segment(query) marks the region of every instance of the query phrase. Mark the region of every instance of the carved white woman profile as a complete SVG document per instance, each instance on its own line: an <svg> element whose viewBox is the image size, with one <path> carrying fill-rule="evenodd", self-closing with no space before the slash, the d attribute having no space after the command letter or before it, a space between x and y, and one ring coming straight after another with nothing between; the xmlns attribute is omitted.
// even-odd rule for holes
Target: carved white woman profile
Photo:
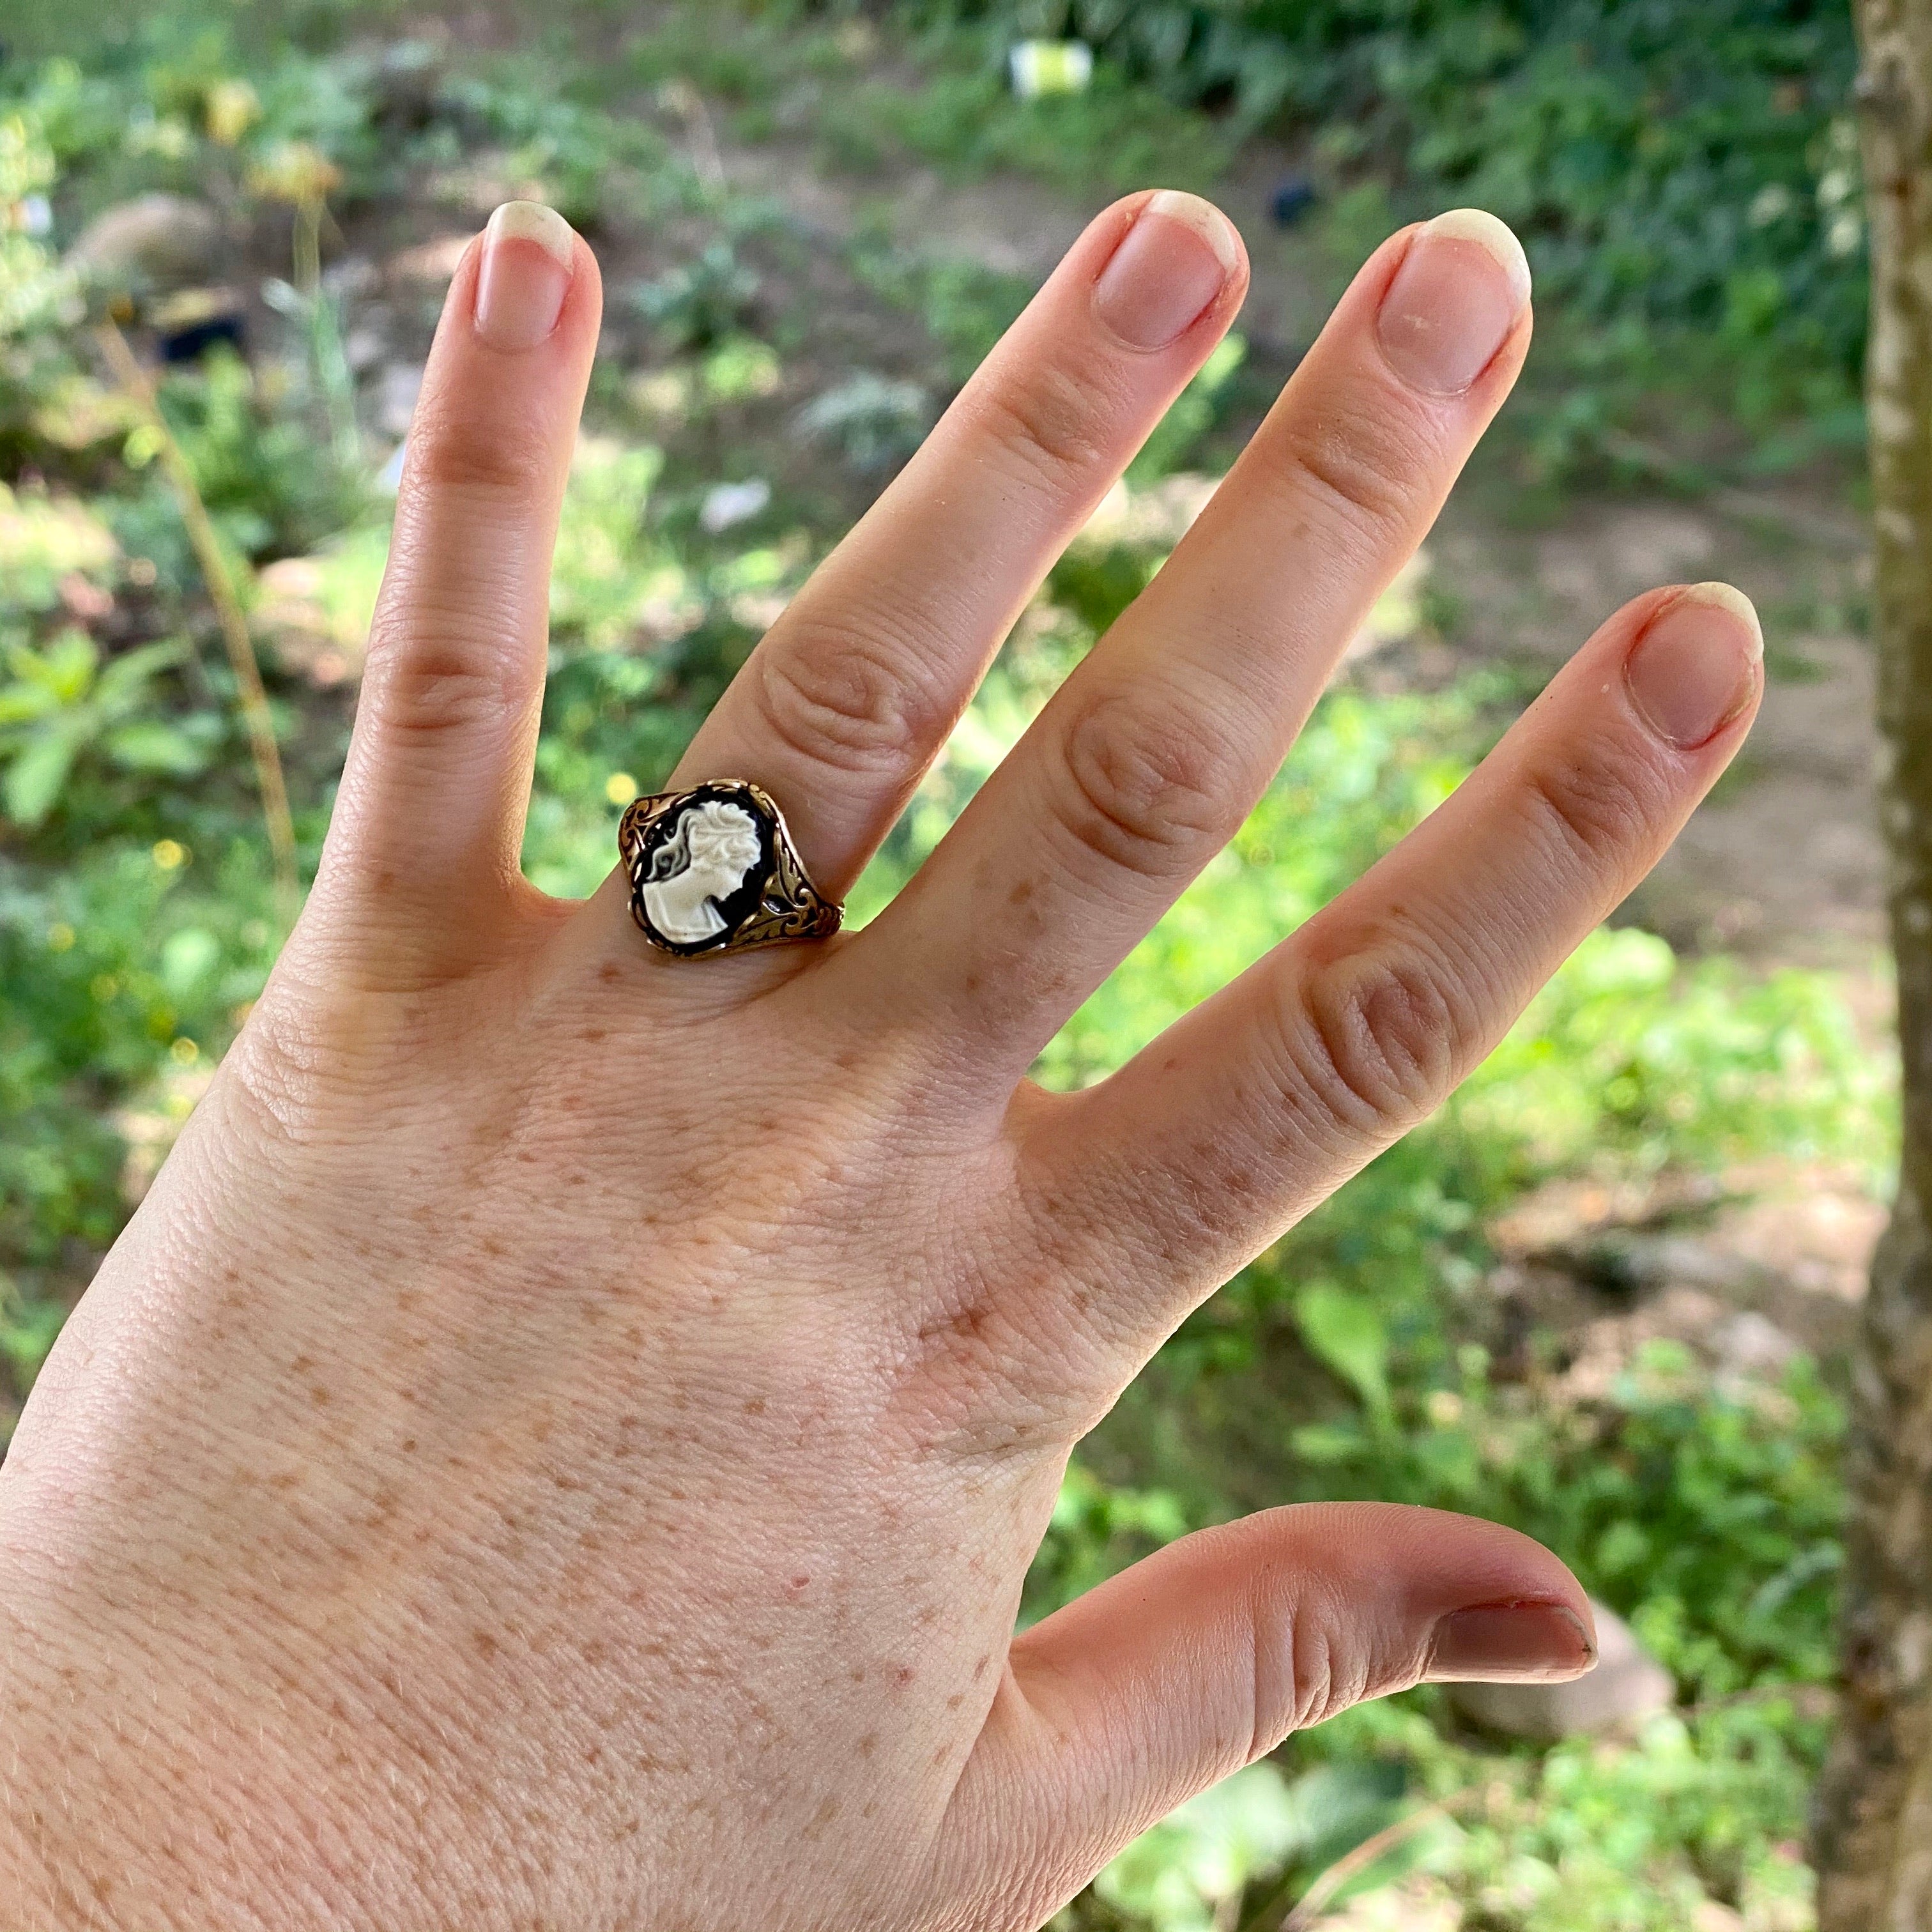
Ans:
<svg viewBox="0 0 1932 1932"><path fill-rule="evenodd" d="M763 844L757 821L742 806L712 798L685 807L672 831L651 854L648 876L639 884L639 896L652 926L666 938L680 944L695 944L723 932L727 924L716 902L729 898L742 888L763 858Z"/></svg>

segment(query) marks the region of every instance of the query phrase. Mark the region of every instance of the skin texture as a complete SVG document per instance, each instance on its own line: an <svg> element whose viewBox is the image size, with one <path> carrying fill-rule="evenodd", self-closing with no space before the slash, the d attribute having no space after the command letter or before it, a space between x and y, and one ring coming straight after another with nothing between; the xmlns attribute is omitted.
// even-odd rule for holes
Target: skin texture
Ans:
<svg viewBox="0 0 1932 1932"><path fill-rule="evenodd" d="M1444 1096L1558 961L1640 877L1736 748L1760 689L1755 622L1736 593L1655 591L1610 619L1458 796L1340 901L1101 1086L1057 1096L1025 1083L1035 1052L1240 824L1371 602L1420 538L1527 350L1526 272L1500 225L1467 216L1378 250L1202 520L886 914L828 943L686 962L644 944L616 878L582 905L545 900L517 870L543 671L546 571L598 315L595 262L554 216L498 220L458 271L421 401L348 770L309 908L220 1076L44 1370L0 1479L0 1644L10 1749L0 1761L0 1917L19 1927L886 1928L1021 1932L1046 1918L1134 1832L1304 1724L1428 1676L1565 1676L1591 1660L1587 1603L1556 1559L1508 1529L1428 1511L1356 1504L1285 1509L1184 1540L1016 1640L1016 1606L1070 1450L1191 1306ZM911 464L772 630L690 751L677 782L742 776L772 791L820 888L840 895L904 802L1032 587L1232 318L1246 281L1237 238L1204 204L1138 195L1102 212Z"/></svg>

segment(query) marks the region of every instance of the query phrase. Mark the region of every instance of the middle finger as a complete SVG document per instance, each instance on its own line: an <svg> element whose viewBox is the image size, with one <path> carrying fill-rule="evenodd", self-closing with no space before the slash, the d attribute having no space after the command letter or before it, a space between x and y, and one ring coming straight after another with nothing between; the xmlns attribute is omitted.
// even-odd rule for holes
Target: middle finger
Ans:
<svg viewBox="0 0 1932 1932"><path fill-rule="evenodd" d="M808 869L821 889L840 897L903 807L983 675L987 661L1060 552L1226 331L1246 289L1246 262L1232 226L1208 202L1166 190L1117 203L1096 218L899 476L794 601L728 689L674 775L674 787L728 775L757 780L782 802Z"/></svg>
<svg viewBox="0 0 1932 1932"><path fill-rule="evenodd" d="M976 1078L1008 1084L1239 826L1279 764L1342 650L1429 527L1471 449L1508 393L1528 346L1529 272L1520 247L1504 224L1480 211L1459 210L1392 238L1364 266L1255 438L1168 562L1063 687L911 884L864 937L872 966L916 994L949 1036L964 1022Z"/></svg>

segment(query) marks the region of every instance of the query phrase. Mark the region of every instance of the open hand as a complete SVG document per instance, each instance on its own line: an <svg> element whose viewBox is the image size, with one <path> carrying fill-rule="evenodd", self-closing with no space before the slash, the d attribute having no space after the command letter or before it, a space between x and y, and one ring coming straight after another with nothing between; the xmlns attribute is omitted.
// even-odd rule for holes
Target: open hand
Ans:
<svg viewBox="0 0 1932 1932"><path fill-rule="evenodd" d="M1182 1540L1016 1638L1016 1606L1070 1450L1190 1307L1440 1100L1658 854L1738 746L1762 686L1755 619L1723 586L1653 591L1610 618L1458 793L1360 882L1106 1082L1066 1095L1026 1082L1035 1054L1243 821L1377 595L1414 549L1527 350L1528 270L1501 224L1466 212L1395 236L1368 261L1246 452L1165 568L1071 677L907 890L864 931L742 955L680 960L645 945L618 876L583 904L545 899L518 869L544 664L547 569L599 315L595 262L556 216L513 204L458 270L419 406L351 756L314 896L220 1075L42 1372L0 1478L0 1651L10 1746L0 1772L0 1918L14 1926L1024 1931L1049 1915L1133 1833L1304 1724L1425 1678L1567 1676L1592 1656L1586 1600L1553 1556L1507 1528L1424 1510L1352 1504L1283 1509ZM1040 578L1230 322L1246 284L1238 238L1204 202L1136 195L1100 214L920 452L767 635L698 737L674 783L749 778L777 798L817 886L840 896L902 809Z"/></svg>

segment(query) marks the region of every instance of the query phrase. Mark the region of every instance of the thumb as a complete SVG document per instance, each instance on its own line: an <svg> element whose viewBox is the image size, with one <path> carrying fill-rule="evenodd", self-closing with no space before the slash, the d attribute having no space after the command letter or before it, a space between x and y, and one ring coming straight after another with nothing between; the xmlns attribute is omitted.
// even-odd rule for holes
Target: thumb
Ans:
<svg viewBox="0 0 1932 1932"><path fill-rule="evenodd" d="M1281 1508L1184 1538L1086 1594L1015 1640L1009 1670L956 1802L954 1816L977 1846L982 1874L999 1870L1044 1914L1058 1908L1124 1844L1189 1797L1270 1750L1286 1736L1360 1701L1433 1680L1552 1681L1580 1676L1596 1661L1593 1619L1584 1591L1557 1558L1527 1537L1500 1526L1430 1509L1339 1502Z"/></svg>

